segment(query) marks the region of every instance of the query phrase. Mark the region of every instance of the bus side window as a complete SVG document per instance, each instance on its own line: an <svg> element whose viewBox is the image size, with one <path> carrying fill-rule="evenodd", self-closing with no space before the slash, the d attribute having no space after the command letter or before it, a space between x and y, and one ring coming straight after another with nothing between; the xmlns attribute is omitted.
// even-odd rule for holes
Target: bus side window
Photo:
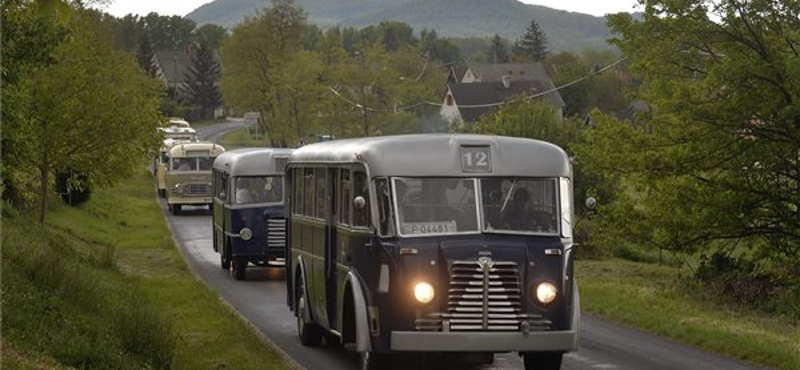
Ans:
<svg viewBox="0 0 800 370"><path fill-rule="evenodd" d="M391 209L391 194L388 181L386 178L380 178L375 180L376 190L378 203L380 235L385 236L389 236L393 235Z"/></svg>
<svg viewBox="0 0 800 370"><path fill-rule="evenodd" d="M340 185L341 183L340 191L341 191L339 199L340 201L340 217L339 222L340 224L349 225L350 223L350 212L352 205L350 171L349 169L341 169L340 176Z"/></svg>
<svg viewBox="0 0 800 370"><path fill-rule="evenodd" d="M304 201L304 205L302 214L312 217L314 216L314 200L315 196L314 179L314 172L313 168L304 168L303 171L304 192L303 197Z"/></svg>
<svg viewBox="0 0 800 370"><path fill-rule="evenodd" d="M293 215L303 215L303 199L304 189L303 168L293 168L292 173L293 178L292 185L293 197L294 201L292 207L293 205Z"/></svg>
<svg viewBox="0 0 800 370"><path fill-rule="evenodd" d="M219 176L220 185L219 188L219 194L218 194L225 204L230 204L230 193L228 192L229 176L225 173L221 172ZM221 194L225 194L225 197L220 196Z"/></svg>
<svg viewBox="0 0 800 370"><path fill-rule="evenodd" d="M314 174L316 185L316 208L315 217L319 219L326 219L326 207L327 199L326 194L327 190L326 173L326 168L316 168Z"/></svg>
<svg viewBox="0 0 800 370"><path fill-rule="evenodd" d="M353 170L353 195L350 201L352 206L352 200L359 196L364 198L366 202L366 206L362 209L353 208L353 226L369 227L369 214L370 208L369 199L369 188L366 173L362 170Z"/></svg>

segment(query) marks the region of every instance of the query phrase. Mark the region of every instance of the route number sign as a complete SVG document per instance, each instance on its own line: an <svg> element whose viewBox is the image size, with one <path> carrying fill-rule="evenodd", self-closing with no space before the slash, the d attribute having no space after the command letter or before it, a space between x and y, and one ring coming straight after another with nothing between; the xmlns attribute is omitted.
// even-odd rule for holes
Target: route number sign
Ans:
<svg viewBox="0 0 800 370"><path fill-rule="evenodd" d="M462 171L466 173L489 173L492 171L491 164L491 152L489 146L461 146L461 159Z"/></svg>

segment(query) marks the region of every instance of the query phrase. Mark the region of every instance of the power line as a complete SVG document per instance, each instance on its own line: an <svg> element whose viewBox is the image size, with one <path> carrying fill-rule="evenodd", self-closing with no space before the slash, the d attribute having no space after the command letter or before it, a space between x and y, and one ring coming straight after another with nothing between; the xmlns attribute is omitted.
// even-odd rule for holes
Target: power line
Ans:
<svg viewBox="0 0 800 370"><path fill-rule="evenodd" d="M592 77L602 73L612 68L628 59L628 57L622 57L616 61L602 68L570 82L564 84L545 91L519 98L500 102L475 105L459 105L460 108L485 108L494 107L523 100L528 100L537 98L569 87L584 81ZM352 101L341 94L332 87L328 88L336 95L357 108L373 112L389 112L414 108L423 105L442 106L442 103L427 101L422 101L412 104L400 107L390 108L376 108L368 107Z"/></svg>

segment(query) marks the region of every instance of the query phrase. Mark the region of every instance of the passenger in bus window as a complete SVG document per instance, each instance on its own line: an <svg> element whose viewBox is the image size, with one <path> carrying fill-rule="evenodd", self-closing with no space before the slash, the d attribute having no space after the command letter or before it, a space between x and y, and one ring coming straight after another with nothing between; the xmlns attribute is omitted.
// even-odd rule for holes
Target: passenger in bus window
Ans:
<svg viewBox="0 0 800 370"><path fill-rule="evenodd" d="M246 182L241 180L245 179L240 179L237 182L237 187L235 200L237 204L241 204L252 203L253 201L250 191L246 186Z"/></svg>
<svg viewBox="0 0 800 370"><path fill-rule="evenodd" d="M515 192L511 203L507 205L505 210L503 211L502 220L506 224L508 229L513 230L530 230L530 214L528 210L530 202L530 196L526 188L519 188Z"/></svg>

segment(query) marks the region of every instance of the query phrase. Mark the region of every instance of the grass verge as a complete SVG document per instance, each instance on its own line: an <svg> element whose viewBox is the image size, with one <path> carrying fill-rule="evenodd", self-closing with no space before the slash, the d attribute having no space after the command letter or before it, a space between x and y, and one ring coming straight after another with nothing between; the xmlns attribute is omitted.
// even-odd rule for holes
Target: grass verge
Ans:
<svg viewBox="0 0 800 370"><path fill-rule="evenodd" d="M743 360L777 369L790 370L800 369L800 327L797 322L787 317L769 317L760 312L725 305L722 301L704 296L701 289L679 276L678 268L612 259L599 261L581 260L577 262L576 273L581 291L581 303L584 310L616 322L639 328L695 346Z"/></svg>
<svg viewBox="0 0 800 370"><path fill-rule="evenodd" d="M250 147L269 147L270 143L266 139L262 138L258 139L254 136L249 134L247 127L235 130L234 130L223 136L219 143L228 150L232 149Z"/></svg>
<svg viewBox="0 0 800 370"><path fill-rule="evenodd" d="M119 368L196 369L228 368L245 369L286 369L290 366L211 291L194 277L176 249L157 203L150 175L144 169L127 182L109 190L95 192L89 202L77 208L55 205L47 217L46 225L42 228L24 213L4 212L2 256L2 343L3 349L2 368Z"/></svg>

